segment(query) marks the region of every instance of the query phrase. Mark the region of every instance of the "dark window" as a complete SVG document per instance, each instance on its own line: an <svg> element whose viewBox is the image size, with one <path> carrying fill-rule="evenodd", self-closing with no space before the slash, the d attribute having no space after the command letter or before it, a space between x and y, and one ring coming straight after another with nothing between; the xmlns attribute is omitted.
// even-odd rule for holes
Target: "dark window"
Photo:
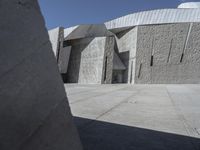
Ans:
<svg viewBox="0 0 200 150"><path fill-rule="evenodd" d="M172 38L169 51L167 61L167 63L169 63L171 54L172 46L173 40Z"/></svg>
<svg viewBox="0 0 200 150"><path fill-rule="evenodd" d="M61 42L59 41L58 45L57 58L57 63L59 61L60 49Z"/></svg>
<svg viewBox="0 0 200 150"><path fill-rule="evenodd" d="M152 54L151 59L150 66L153 66L153 56Z"/></svg>
<svg viewBox="0 0 200 150"><path fill-rule="evenodd" d="M184 55L184 53L182 53L180 61L180 63L182 63Z"/></svg>
<svg viewBox="0 0 200 150"><path fill-rule="evenodd" d="M130 83L132 83L132 79L133 71L133 60L131 63L131 72L130 79Z"/></svg>
<svg viewBox="0 0 200 150"><path fill-rule="evenodd" d="M70 41L63 41L63 48L68 46L72 46L70 44Z"/></svg>
<svg viewBox="0 0 200 150"><path fill-rule="evenodd" d="M142 66L142 62L139 67L138 76L138 78L140 78Z"/></svg>
<svg viewBox="0 0 200 150"><path fill-rule="evenodd" d="M107 69L107 57L106 55L105 66L104 77L104 81L106 81L106 77Z"/></svg>

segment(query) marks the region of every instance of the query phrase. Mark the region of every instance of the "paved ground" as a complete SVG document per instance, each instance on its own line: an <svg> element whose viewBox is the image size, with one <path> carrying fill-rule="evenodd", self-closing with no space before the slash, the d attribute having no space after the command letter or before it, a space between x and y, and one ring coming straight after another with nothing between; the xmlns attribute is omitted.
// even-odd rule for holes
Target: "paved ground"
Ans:
<svg viewBox="0 0 200 150"><path fill-rule="evenodd" d="M200 85L119 85L84 85L66 84L65 86L67 91L69 100L73 115L75 116L75 121L85 150L200 150Z"/></svg>

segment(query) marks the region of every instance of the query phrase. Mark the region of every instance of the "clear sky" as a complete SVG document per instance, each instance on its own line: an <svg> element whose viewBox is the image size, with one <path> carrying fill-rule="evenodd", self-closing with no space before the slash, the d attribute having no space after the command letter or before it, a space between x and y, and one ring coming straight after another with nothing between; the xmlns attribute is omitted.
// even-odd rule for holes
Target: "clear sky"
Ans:
<svg viewBox="0 0 200 150"><path fill-rule="evenodd" d="M80 24L95 24L102 23L106 21L120 17L131 13L146 10L156 9L163 8L176 8L179 4L183 2L187 2L192 1L190 0L39 0L40 6L45 19L47 28L51 29L58 26L69 27ZM200 0L192 0L193 1L199 2Z"/></svg>

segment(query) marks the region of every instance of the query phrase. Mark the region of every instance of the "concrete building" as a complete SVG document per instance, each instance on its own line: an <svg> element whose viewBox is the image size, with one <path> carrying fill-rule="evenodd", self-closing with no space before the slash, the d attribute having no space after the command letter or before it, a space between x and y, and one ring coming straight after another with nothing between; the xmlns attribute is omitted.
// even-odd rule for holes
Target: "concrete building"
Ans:
<svg viewBox="0 0 200 150"><path fill-rule="evenodd" d="M49 31L50 39L52 43L57 62L64 81L68 83L79 83L83 84L90 83L100 84L121 83L128 83L132 84L137 83L147 84L168 83L186 83L195 84L200 83L200 2L190 2L186 3L180 4L177 9L168 9L154 10L135 13L112 20L99 25L80 25L65 29L63 28L57 28Z"/></svg>

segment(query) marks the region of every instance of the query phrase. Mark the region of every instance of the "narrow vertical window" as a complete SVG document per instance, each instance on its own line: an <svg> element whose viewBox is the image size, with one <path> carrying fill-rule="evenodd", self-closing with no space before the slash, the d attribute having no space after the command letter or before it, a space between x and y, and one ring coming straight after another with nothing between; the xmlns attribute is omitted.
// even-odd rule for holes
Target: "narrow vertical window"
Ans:
<svg viewBox="0 0 200 150"><path fill-rule="evenodd" d="M130 79L130 83L132 83L132 79L133 71L133 60L131 63L131 72Z"/></svg>
<svg viewBox="0 0 200 150"><path fill-rule="evenodd" d="M182 53L180 61L180 63L182 63L184 55L184 53Z"/></svg>
<svg viewBox="0 0 200 150"><path fill-rule="evenodd" d="M107 57L106 55L105 66L104 77L104 81L106 81L107 69Z"/></svg>
<svg viewBox="0 0 200 150"><path fill-rule="evenodd" d="M59 60L60 50L61 42L59 41L58 45L57 58L57 63Z"/></svg>
<svg viewBox="0 0 200 150"><path fill-rule="evenodd" d="M141 63L139 67L138 76L139 79L141 74L142 63Z"/></svg>
<svg viewBox="0 0 200 150"><path fill-rule="evenodd" d="M169 51L167 61L168 64L170 59L172 47L173 40L172 38Z"/></svg>
<svg viewBox="0 0 200 150"><path fill-rule="evenodd" d="M150 66L153 66L153 54L151 57Z"/></svg>

